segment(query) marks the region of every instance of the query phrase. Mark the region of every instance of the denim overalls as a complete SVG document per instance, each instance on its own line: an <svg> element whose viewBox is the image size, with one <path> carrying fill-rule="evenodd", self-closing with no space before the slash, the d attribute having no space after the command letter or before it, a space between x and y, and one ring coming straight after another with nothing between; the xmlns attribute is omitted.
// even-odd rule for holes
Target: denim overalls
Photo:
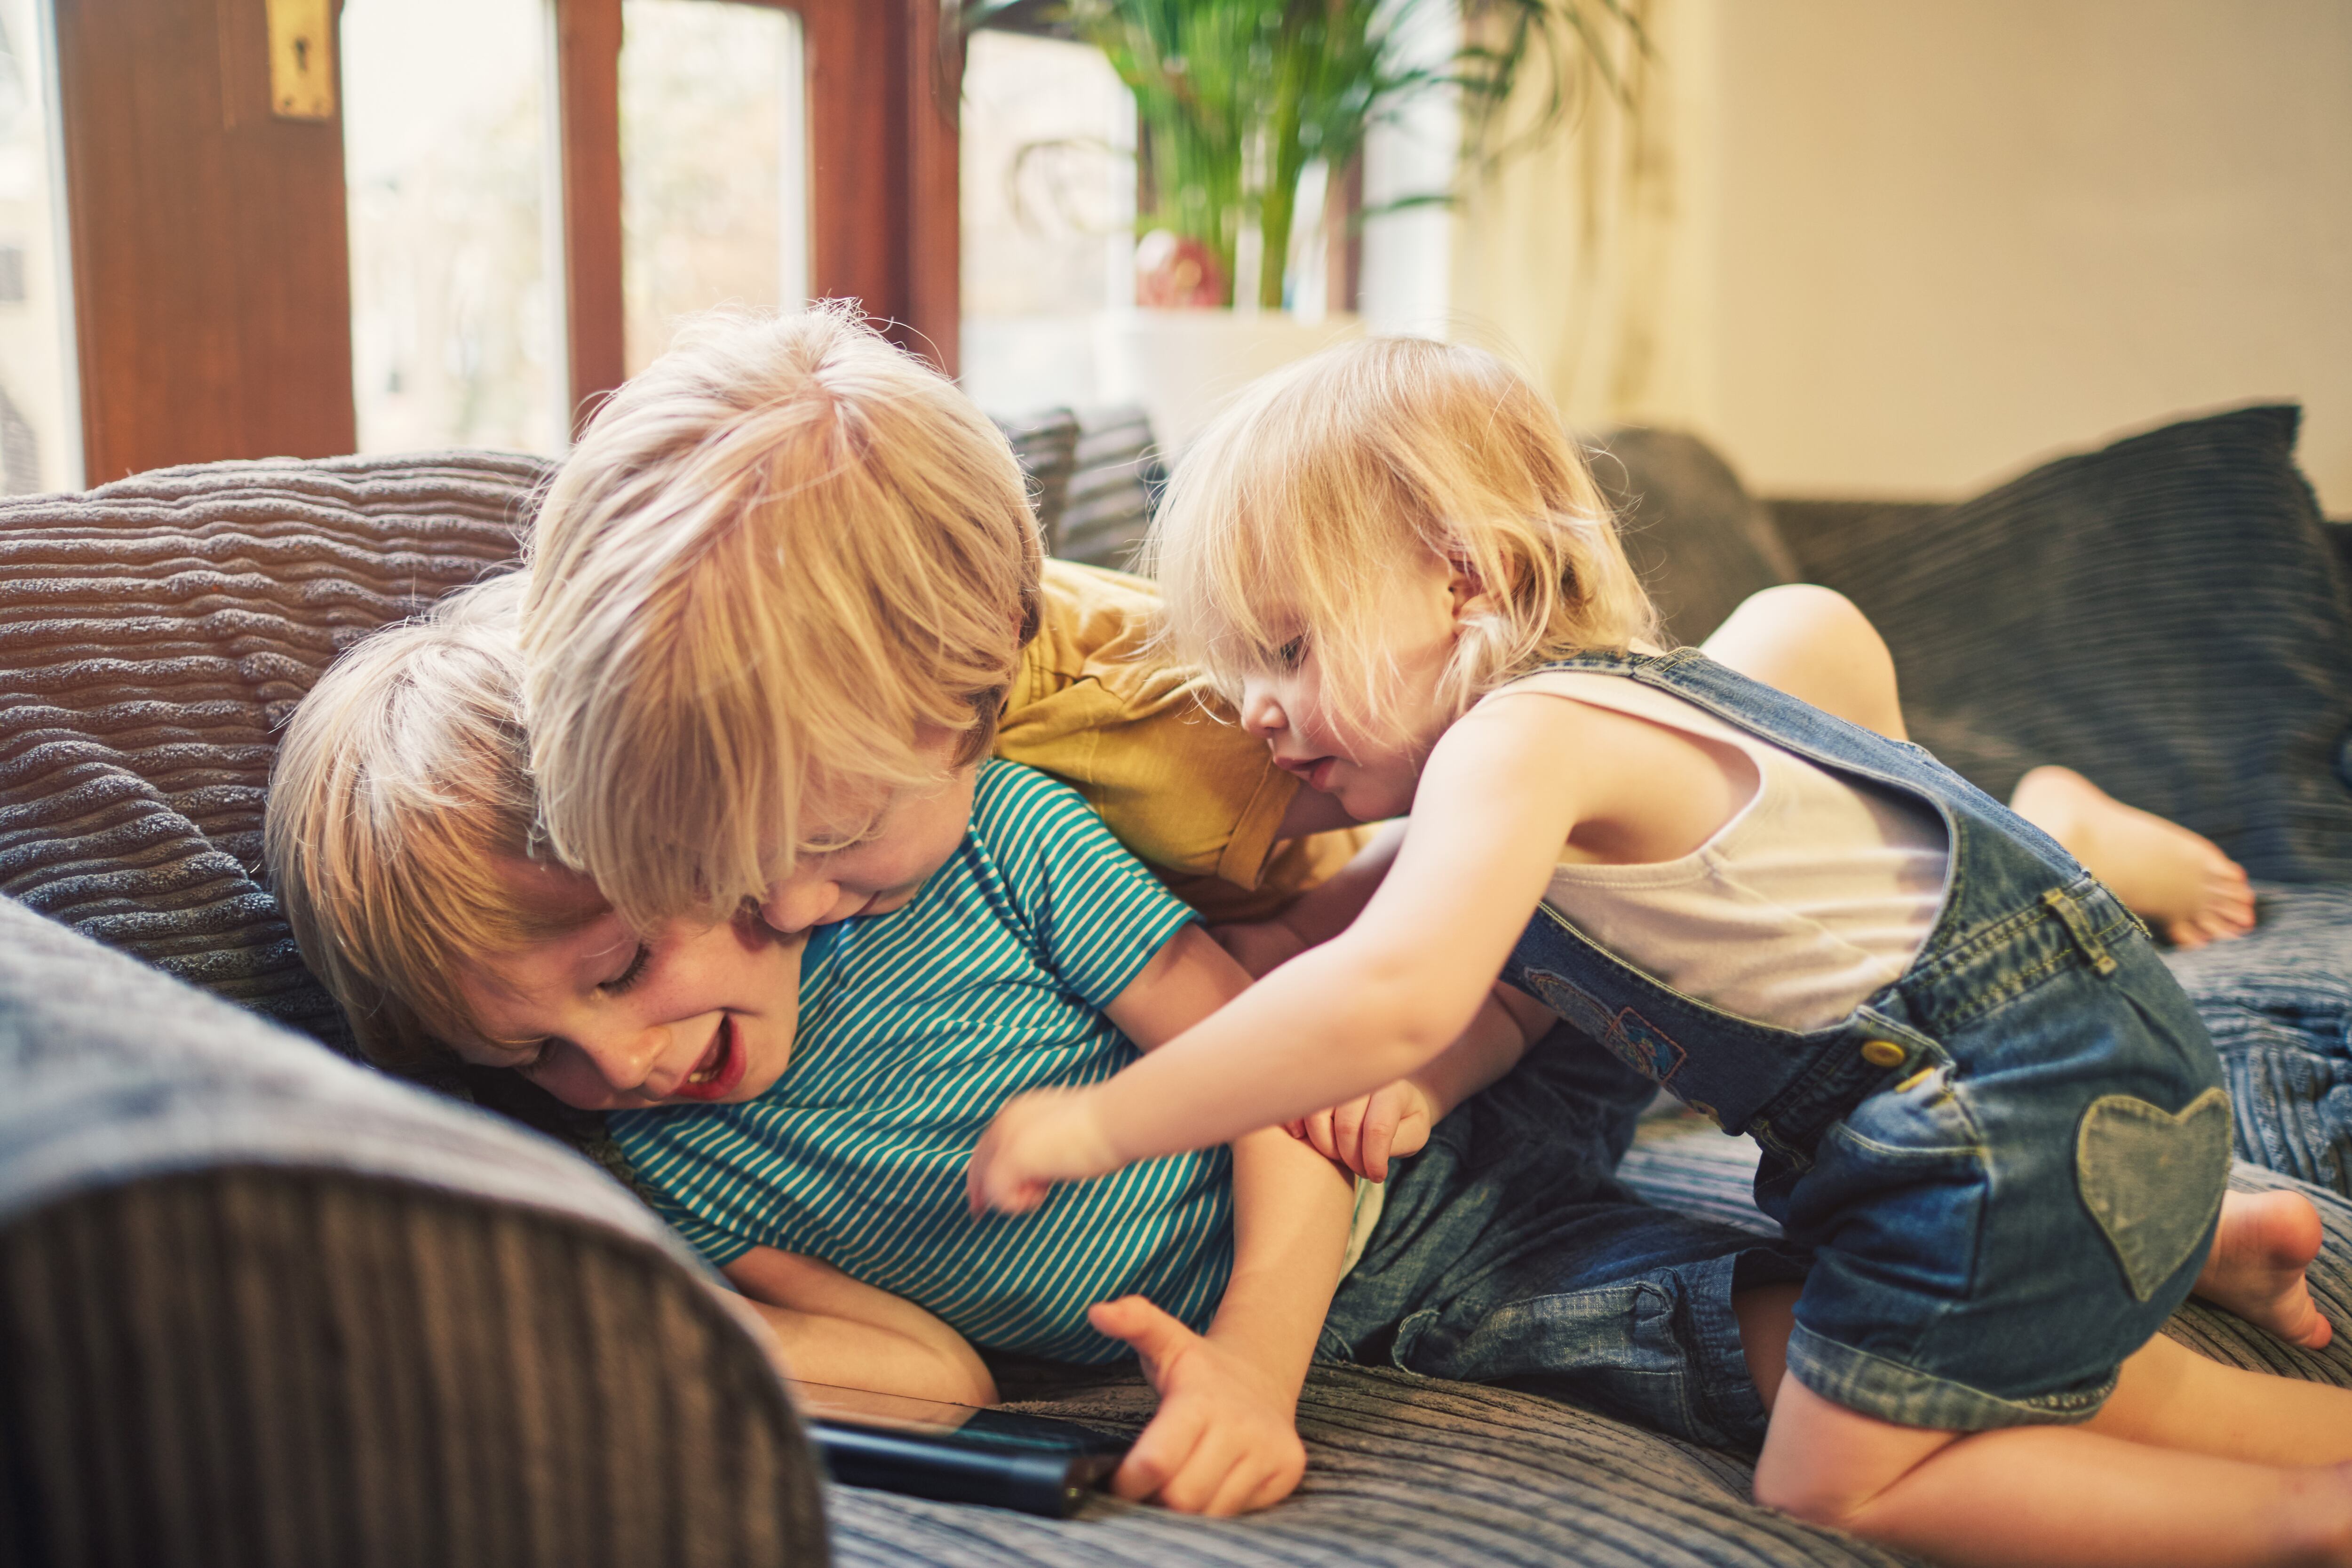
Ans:
<svg viewBox="0 0 2352 1568"><path fill-rule="evenodd" d="M2112 1390L2116 1371L2188 1294L2206 1259L2226 1184L2231 1124L2210 1039L2136 920L2056 844L1916 748L1846 723L1686 649L1663 655L1585 655L1548 668L1620 675L1664 690L1827 769L1919 796L1937 809L1948 834L1949 872L1933 933L1906 973L1834 1026L1798 1033L1740 1018L1675 991L1587 940L1548 905L1539 906L1502 974L1731 1133L1751 1133L1763 1147L1756 1200L1817 1258L1797 1307L1789 1366L1812 1392L1893 1423L1954 1430L2085 1419Z"/></svg>

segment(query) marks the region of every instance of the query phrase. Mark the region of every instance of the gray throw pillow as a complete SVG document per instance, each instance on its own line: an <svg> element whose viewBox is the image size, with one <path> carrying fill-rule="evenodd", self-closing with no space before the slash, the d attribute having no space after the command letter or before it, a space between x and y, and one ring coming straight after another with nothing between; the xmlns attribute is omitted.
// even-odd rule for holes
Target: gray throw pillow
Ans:
<svg viewBox="0 0 2352 1568"><path fill-rule="evenodd" d="M306 969L265 885L260 836L265 790L280 726L329 663L354 640L513 562L520 518L544 466L530 458L477 451L398 457L218 463L155 470L73 495L31 496L0 505L0 893L195 984L339 1046L346 1045L340 1013Z"/></svg>
<svg viewBox="0 0 2352 1568"><path fill-rule="evenodd" d="M1702 643L1748 595L1797 579L1795 562L1766 508L1748 493L1725 460L1698 437L1671 430L1628 426L1602 435L1591 457L1595 478L1617 511L1625 549L1659 611L1669 645Z"/></svg>
<svg viewBox="0 0 2352 1568"><path fill-rule="evenodd" d="M2046 464L1976 499L1944 509L1817 508L1823 526L1794 531L1807 571L1856 600L1893 648L1915 737L1985 790L2003 799L2027 766L2052 762L2077 769L2120 799L2186 825L2213 839L2260 880L2352 881L2352 795L2336 764L2352 711L2352 600L2342 559L2293 456L2301 412L2292 405L2249 407L2187 421Z"/></svg>

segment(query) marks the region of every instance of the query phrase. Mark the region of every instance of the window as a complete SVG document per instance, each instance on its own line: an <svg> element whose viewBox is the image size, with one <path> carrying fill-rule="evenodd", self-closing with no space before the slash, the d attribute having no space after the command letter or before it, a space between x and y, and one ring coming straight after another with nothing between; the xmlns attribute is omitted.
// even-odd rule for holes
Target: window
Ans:
<svg viewBox="0 0 2352 1568"><path fill-rule="evenodd" d="M1096 314L1133 302L1135 189L1133 100L1102 55L1089 45L985 30L970 38L963 83L961 134L961 363L966 388L983 407L1011 415L1056 405L1085 406L1099 402L1094 338Z"/></svg>
<svg viewBox="0 0 2352 1568"><path fill-rule="evenodd" d="M358 449L366 453L476 445L553 454L564 443L567 395L560 334L560 268L555 262L548 0L346 0L342 19L343 140L351 240L352 332Z"/></svg>
<svg viewBox="0 0 2352 1568"><path fill-rule="evenodd" d="M625 0L620 71L625 369L633 374L663 351L679 317L721 303L776 310L795 307L809 298L808 156L802 24L792 10L710 0Z"/></svg>
<svg viewBox="0 0 2352 1568"><path fill-rule="evenodd" d="M56 176L58 142L46 41L46 18L38 0L0 0L0 491L14 494L77 487L81 481L79 420L68 348L70 321Z"/></svg>

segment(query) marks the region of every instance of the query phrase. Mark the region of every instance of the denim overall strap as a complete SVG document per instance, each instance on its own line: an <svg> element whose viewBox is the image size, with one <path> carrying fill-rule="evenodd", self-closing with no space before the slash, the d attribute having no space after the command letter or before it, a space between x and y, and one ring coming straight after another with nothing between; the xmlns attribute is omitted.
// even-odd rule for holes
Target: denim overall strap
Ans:
<svg viewBox="0 0 2352 1568"><path fill-rule="evenodd" d="M1545 668L1619 675L1675 694L1730 724L1825 767L1924 799L1937 810L1947 829L1950 865L1943 903L1928 940L1905 975L1837 1025L1803 1034L1739 1017L1675 990L1597 945L1547 903L1538 908L1502 975L1729 1131L1748 1131L1790 1165L1804 1170L1822 1130L1872 1090L1947 1060L1938 1037L2000 980L1986 965L2014 969L2020 950L2049 949L2052 962L2093 963L2134 923L2061 847L1916 747L1843 721L1685 648L1664 655L1585 655Z"/></svg>

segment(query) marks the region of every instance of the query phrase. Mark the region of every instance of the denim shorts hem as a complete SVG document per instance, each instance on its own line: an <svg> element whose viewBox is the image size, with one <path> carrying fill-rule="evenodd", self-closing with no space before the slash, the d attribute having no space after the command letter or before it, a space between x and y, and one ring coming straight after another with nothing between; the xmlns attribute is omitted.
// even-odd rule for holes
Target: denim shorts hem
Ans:
<svg viewBox="0 0 2352 1568"><path fill-rule="evenodd" d="M2075 1424L2095 1415L2116 1385L2114 1372L2095 1387L2021 1398L1991 1394L1821 1337L1799 1324L1793 1329L1788 1345L1788 1371L1813 1393L1843 1406L1893 1424L1935 1430L1968 1432L2020 1426Z"/></svg>

